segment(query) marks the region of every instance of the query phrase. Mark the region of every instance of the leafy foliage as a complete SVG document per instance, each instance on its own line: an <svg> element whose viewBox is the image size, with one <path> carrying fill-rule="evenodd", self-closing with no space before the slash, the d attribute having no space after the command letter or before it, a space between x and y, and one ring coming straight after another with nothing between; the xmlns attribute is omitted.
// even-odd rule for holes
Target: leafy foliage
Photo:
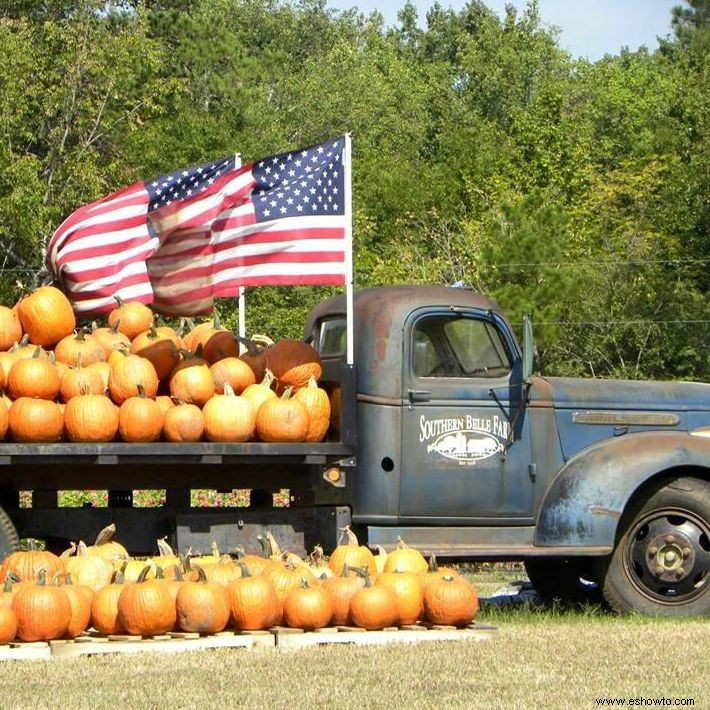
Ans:
<svg viewBox="0 0 710 710"><path fill-rule="evenodd" d="M238 151L248 160L350 130L354 138L354 225L357 286L405 282L466 282L493 295L517 323L525 312L533 313L546 373L710 379L710 261L710 109L709 92L710 2L688 0L668 17L670 34L656 52L623 50L594 63L570 58L540 19L536 1L520 13L511 7L501 19L480 0L472 0L459 12L433 5L422 28L413 3L404 4L396 27L386 28L379 13L335 12L322 0L194 0L190 2L119 0L49 0L43 3L14 2L0 9L0 42L5 50L0 79L0 234L3 247L0 298L9 303L42 276L40 267L51 231L75 208L133 181ZM248 292L248 332L299 336L307 310L331 290L267 288ZM235 302L229 298L221 307L227 323L235 325Z"/></svg>

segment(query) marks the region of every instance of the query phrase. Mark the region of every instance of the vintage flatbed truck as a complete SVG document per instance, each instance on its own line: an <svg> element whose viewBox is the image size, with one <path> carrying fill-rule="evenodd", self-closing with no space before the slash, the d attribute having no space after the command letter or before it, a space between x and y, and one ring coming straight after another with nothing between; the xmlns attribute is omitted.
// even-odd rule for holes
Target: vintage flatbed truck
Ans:
<svg viewBox="0 0 710 710"><path fill-rule="evenodd" d="M527 321L522 348L500 307L468 289L424 286L397 286L356 292L350 322L345 294L322 302L310 313L304 335L321 352L325 384L340 403L338 421L325 442L316 444L206 443L0 445L0 556L17 546L18 537L38 537L60 546L68 539L91 538L102 525L115 521L121 539L133 552L152 552L155 538L166 535L181 550L189 546L206 549L214 539L225 550L239 544L254 550L257 535L268 528L289 548L302 552L317 542L332 550L342 527L351 523L368 543L392 548L399 538L442 557L475 560L524 560L531 580L546 595L572 596L589 592L595 583L615 609L676 615L710 613L710 384L549 378L533 375L533 336ZM190 508L190 489L255 489L249 508ZM57 508L57 490L109 489L108 508ZM156 508L133 508L132 490L166 488L166 504ZM289 488L291 506L271 507L269 491ZM33 507L19 507L19 491L33 491ZM346 361L346 341L354 342L353 364Z"/></svg>

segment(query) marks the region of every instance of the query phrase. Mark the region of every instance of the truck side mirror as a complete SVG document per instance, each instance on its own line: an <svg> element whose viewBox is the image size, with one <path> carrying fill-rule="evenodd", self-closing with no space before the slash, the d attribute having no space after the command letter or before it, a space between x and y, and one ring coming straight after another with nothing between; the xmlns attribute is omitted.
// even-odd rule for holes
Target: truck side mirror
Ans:
<svg viewBox="0 0 710 710"><path fill-rule="evenodd" d="M533 332L532 320L530 314L525 314L523 318L523 381L528 384L531 382L535 364L535 346Z"/></svg>

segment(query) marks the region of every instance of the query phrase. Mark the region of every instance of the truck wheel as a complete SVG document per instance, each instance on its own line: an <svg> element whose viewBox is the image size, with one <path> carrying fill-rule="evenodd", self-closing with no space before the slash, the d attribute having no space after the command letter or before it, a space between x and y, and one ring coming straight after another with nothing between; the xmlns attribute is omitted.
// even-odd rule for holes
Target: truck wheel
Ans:
<svg viewBox="0 0 710 710"><path fill-rule="evenodd" d="M7 514L1 507L0 510L0 561L4 560L12 552L19 550L19 537L16 528Z"/></svg>
<svg viewBox="0 0 710 710"><path fill-rule="evenodd" d="M710 483L695 478L679 478L658 490L628 514L622 522L623 533L615 549L606 572L603 588L604 597L612 608L619 613L638 612L657 615L676 616L704 615L710 613Z"/></svg>
<svg viewBox="0 0 710 710"><path fill-rule="evenodd" d="M585 558L566 558L562 559L538 558L533 558L525 561L525 568L529 579L540 596L548 600L558 598L578 603L599 601L599 591L597 586L593 581L589 561Z"/></svg>

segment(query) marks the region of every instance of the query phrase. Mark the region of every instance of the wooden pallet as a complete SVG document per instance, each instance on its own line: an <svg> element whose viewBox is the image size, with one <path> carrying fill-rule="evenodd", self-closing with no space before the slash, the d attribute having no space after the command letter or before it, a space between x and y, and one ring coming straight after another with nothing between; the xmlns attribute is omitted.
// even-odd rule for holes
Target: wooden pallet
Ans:
<svg viewBox="0 0 710 710"><path fill-rule="evenodd" d="M220 648L273 648L275 644L275 637L268 632L241 633L228 631L210 635L202 635L195 633L176 632L152 637L145 637L128 635L102 636L95 634L87 634L71 641L50 641L51 653L52 658L70 658L85 655L114 653L163 652L167 653Z"/></svg>
<svg viewBox="0 0 710 710"><path fill-rule="evenodd" d="M431 641L479 641L489 639L497 634L497 627L477 623L473 623L464 628L419 624L409 626L393 627L377 631L367 631L361 628L344 626L323 628L311 632L283 627L271 629L276 641L276 646L282 648L301 648L329 644L342 643L360 645L377 645Z"/></svg>
<svg viewBox="0 0 710 710"><path fill-rule="evenodd" d="M49 644L45 642L25 642L17 641L6 644L0 646L0 661L19 660L49 660L51 655Z"/></svg>

